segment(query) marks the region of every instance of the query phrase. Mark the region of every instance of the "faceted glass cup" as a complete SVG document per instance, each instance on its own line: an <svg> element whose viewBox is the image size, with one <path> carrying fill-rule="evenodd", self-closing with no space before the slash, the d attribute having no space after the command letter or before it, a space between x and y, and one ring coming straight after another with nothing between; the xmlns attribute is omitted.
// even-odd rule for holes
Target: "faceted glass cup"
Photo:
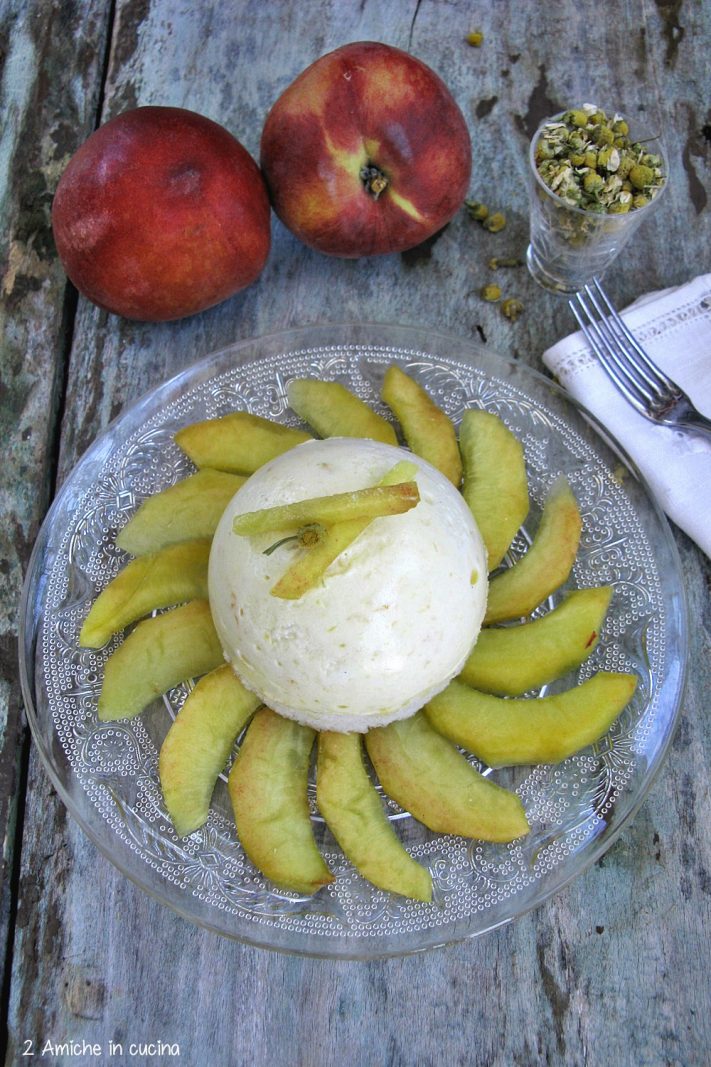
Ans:
<svg viewBox="0 0 711 1067"><path fill-rule="evenodd" d="M645 219L649 218L658 205L668 181L668 162L663 149L655 144L655 154L661 156L665 182L647 205L621 214L600 214L569 205L545 184L536 167L535 149L544 127L551 122L560 120L560 115L541 123L531 142L529 153L530 239L526 256L528 268L535 281L545 288L562 293L575 293L595 276L601 275L620 253Z"/></svg>

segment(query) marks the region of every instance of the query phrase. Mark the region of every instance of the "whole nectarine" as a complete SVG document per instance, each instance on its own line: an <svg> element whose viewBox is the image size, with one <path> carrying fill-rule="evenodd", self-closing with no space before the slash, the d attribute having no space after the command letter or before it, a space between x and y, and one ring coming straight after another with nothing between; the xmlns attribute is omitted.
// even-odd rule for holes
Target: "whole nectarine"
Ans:
<svg viewBox="0 0 711 1067"><path fill-rule="evenodd" d="M155 321L181 318L219 303L255 280L264 266L270 248L270 206L260 169L244 147L222 125L186 109L148 106L126 111L99 128L74 154L60 180L52 207L52 221L57 250L69 278L84 295L100 306L128 318Z"/></svg>
<svg viewBox="0 0 711 1067"><path fill-rule="evenodd" d="M465 119L446 85L428 66L410 54L379 42L350 43L320 58L299 75L274 104L266 120L261 141L261 162L275 211L287 227L305 243L322 252L350 258L405 250L417 245L443 227L462 204L471 172L471 143Z"/></svg>

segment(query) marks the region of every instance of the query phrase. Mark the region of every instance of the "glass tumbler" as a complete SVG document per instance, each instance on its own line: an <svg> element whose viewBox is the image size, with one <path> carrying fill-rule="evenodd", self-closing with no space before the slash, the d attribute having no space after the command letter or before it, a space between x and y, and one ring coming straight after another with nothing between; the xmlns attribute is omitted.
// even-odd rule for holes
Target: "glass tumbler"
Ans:
<svg viewBox="0 0 711 1067"><path fill-rule="evenodd" d="M654 152L661 156L663 171L667 179L654 197L647 205L622 214L610 214L591 212L568 204L545 184L536 167L535 149L544 126L561 118L557 116L542 123L531 141L529 154L530 242L526 255L527 266L535 281L547 289L562 293L573 293L579 290L595 276L601 275L624 248L644 219L648 218L657 207L668 181L668 164L663 150L655 144Z"/></svg>

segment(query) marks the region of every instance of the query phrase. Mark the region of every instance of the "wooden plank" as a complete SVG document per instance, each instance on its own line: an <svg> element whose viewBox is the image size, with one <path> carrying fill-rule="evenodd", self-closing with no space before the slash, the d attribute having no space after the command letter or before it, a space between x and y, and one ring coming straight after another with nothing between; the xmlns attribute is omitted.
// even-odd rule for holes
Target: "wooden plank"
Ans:
<svg viewBox="0 0 711 1067"><path fill-rule="evenodd" d="M484 938L419 957L360 965L297 959L236 945L189 926L124 880L68 820L34 757L30 765L9 1019L12 1048L17 1054L25 1040L142 1041L178 1042L183 1063L354 1064L702 1063L711 1045L707 1006L710 847L707 822L709 720L703 709L709 688L709 562L681 535L677 536L694 618L692 671L682 725L665 769L640 814L601 862L534 914ZM501 235L487 235L462 214L426 250L372 262L328 261L304 248L275 221L273 254L259 282L220 307L180 323L157 326L122 322L79 301L62 422L60 477L64 477L85 447L127 402L202 355L240 337L307 322L366 319L422 324L477 338L482 330L493 347L540 368L540 350L573 327L564 301L537 291L522 270L506 282L527 305L527 314L513 326L477 296L490 254L522 253L526 243L525 149L536 121L572 100L594 99L659 119L672 140L672 183L664 211L648 224L609 281L620 300L679 281L708 261L709 217L695 182L703 172L704 74L711 17L708 7L629 3L607 19L592 0L549 10L544 21L531 6L499 3L477 13L485 44L473 50L462 42L474 16L464 0L378 4L244 2L237 17L229 4L175 5L164 0L117 4L104 115L134 104L167 103L191 107L225 123L256 154L262 117L283 87L315 56L347 40L377 38L411 49L444 76L470 119L475 145L471 194L507 211L509 223Z"/></svg>
<svg viewBox="0 0 711 1067"><path fill-rule="evenodd" d="M3 120L0 136L0 213L5 221L0 236L0 370L0 428L4 452L0 484L0 508L5 519L0 526L0 830L3 840L0 900L0 939L6 946L8 924L12 924L16 823L21 818L27 757L27 727L22 712L17 667L18 600L33 542L54 487L57 445L57 414L61 405L75 299L58 264L51 235L50 208L54 187L71 153L93 127L99 95L109 9L102 2L87 2L70 22L65 5L34 1L3 4L3 47L0 98ZM5 1004L4 982L0 1002ZM65 77L68 66L73 78Z"/></svg>

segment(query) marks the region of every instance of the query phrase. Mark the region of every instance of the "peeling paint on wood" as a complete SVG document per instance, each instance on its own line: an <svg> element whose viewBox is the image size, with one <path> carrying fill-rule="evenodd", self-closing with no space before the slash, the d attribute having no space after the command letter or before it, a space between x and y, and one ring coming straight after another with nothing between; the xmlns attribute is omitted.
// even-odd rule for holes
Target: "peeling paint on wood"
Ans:
<svg viewBox="0 0 711 1067"><path fill-rule="evenodd" d="M52 193L70 154L93 128L106 24L104 4L68 4L18 1L3 5L5 35L0 100L3 118L0 136L0 201L4 225L0 234L0 429L5 459L0 476L0 508L4 518L0 528L0 727L0 829L3 839L0 903L0 932L5 946L14 911L12 868L17 860L15 833L22 820L24 797L15 795L24 782L27 745L17 671L17 611L23 575L54 481L56 414L59 406L67 324L64 315L66 281L55 255L49 217ZM73 66L77 48L75 32L94 55L81 69ZM66 78L68 64L74 75Z"/></svg>

